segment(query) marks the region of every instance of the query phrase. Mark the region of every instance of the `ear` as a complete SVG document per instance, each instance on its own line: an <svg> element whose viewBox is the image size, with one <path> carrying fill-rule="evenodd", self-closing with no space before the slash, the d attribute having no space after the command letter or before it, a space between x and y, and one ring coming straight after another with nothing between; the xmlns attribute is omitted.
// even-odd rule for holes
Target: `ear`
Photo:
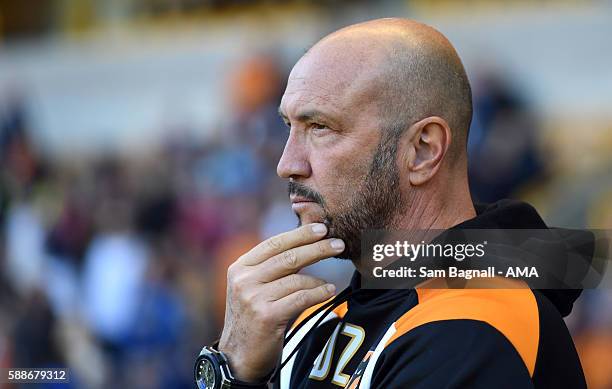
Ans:
<svg viewBox="0 0 612 389"><path fill-rule="evenodd" d="M447 122L442 118L434 116L426 118L412 125L409 129L409 142L406 156L410 184L416 186L424 184L433 178L439 169L450 145L451 139L451 132Z"/></svg>

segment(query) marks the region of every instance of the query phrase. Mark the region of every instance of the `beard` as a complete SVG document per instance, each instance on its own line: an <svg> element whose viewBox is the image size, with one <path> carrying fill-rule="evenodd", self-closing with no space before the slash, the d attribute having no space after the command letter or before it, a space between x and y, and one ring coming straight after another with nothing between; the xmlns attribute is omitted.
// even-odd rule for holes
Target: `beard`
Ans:
<svg viewBox="0 0 612 389"><path fill-rule="evenodd" d="M319 204L325 213L323 223L327 225L328 229L327 237L341 238L345 243L345 250L335 257L357 261L361 258L361 234L367 230L376 230L392 228L398 217L405 212L406 203L399 189L399 173L396 163L398 140L386 130L376 149L369 171L360 183L359 187L350 198L341 200L342 205L335 209L330 208L321 194L304 185L290 180L288 190L290 195L295 194L309 199ZM303 224L298 214L299 224Z"/></svg>

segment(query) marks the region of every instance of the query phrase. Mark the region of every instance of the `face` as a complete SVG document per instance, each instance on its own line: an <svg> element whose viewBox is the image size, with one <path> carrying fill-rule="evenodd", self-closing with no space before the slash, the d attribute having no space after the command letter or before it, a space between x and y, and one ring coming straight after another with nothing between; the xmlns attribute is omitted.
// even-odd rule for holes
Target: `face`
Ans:
<svg viewBox="0 0 612 389"><path fill-rule="evenodd" d="M379 114L376 104L369 91L368 77L359 66L359 61L339 60L334 53L308 53L293 69L279 110L282 117L290 128L289 137L277 169L279 176L289 179L289 193L293 209L301 224L323 222L328 225L328 236L344 239L347 248L339 257L355 260L359 259L361 230L389 227L395 217L402 212L404 203L398 187L399 175L397 164L397 140L387 131L381 131ZM350 63L358 63L355 67L350 68Z"/></svg>

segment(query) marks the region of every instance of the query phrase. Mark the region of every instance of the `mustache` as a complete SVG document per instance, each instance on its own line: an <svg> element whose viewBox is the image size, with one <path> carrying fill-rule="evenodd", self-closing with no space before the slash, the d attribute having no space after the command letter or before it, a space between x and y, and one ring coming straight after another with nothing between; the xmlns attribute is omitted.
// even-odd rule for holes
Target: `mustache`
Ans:
<svg viewBox="0 0 612 389"><path fill-rule="evenodd" d="M295 195L300 196L318 203L322 206L325 206L325 202L322 196L316 191L310 188L305 185L298 183L294 181L290 181L288 184L288 195Z"/></svg>

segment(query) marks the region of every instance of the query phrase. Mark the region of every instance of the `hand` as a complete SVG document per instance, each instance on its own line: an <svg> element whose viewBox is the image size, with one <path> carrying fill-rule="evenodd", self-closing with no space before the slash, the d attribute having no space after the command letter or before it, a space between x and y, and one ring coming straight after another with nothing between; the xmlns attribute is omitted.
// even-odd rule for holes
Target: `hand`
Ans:
<svg viewBox="0 0 612 389"><path fill-rule="evenodd" d="M307 308L331 298L335 292L335 287L323 280L313 277L296 273L304 267L338 254L344 250L344 242L339 239L322 239L328 230L324 224L317 223L303 226L296 229L273 237L261 243L241 257L228 268L228 284L224 327L219 344L219 349L228 357L231 369L236 378L243 381L257 381L269 374L274 367L282 350L285 329L289 321Z"/></svg>

